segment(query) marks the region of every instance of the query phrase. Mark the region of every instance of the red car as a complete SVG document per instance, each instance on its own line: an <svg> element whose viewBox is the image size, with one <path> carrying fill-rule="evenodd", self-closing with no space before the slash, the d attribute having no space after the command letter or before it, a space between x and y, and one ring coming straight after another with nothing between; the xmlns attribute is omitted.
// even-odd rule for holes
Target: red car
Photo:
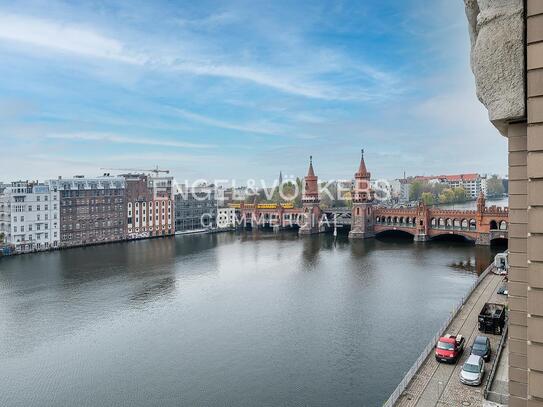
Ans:
<svg viewBox="0 0 543 407"><path fill-rule="evenodd" d="M435 349L435 357L438 362L450 362L455 363L464 350L465 338L461 335L457 335L455 336L448 334L441 337L438 342Z"/></svg>

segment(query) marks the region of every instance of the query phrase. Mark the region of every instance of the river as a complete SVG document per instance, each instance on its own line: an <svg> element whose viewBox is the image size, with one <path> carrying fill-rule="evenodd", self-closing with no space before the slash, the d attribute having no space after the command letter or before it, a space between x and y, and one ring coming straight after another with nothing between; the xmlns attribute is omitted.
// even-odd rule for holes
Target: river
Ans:
<svg viewBox="0 0 543 407"><path fill-rule="evenodd" d="M441 208L446 209L468 209L475 210L477 207L476 201L475 200L471 201L468 201L460 203L449 204L445 204L437 205ZM501 198L486 198L486 206L508 207L508 197Z"/></svg>
<svg viewBox="0 0 543 407"><path fill-rule="evenodd" d="M256 232L185 236L105 245L0 259L0 403L1 407L22 406L275 406L279 405L344 406L378 406L387 398L456 303L492 258L493 250L458 242L434 242L420 245L407 240L371 240L350 242L342 234L335 241L331 234L300 238L294 233Z"/></svg>

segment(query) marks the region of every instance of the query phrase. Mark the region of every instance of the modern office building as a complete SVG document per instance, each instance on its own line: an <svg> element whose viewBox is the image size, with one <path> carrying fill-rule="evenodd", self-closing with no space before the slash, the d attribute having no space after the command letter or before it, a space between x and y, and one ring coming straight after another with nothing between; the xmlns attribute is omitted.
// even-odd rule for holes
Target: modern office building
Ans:
<svg viewBox="0 0 543 407"><path fill-rule="evenodd" d="M5 186L0 194L0 232L4 237L4 242L8 245L13 247L16 252L24 252L46 250L59 247L59 227L60 223L59 216L59 194L56 189L37 182L25 181L17 181Z"/></svg>
<svg viewBox="0 0 543 407"><path fill-rule="evenodd" d="M178 233L210 229L216 227L217 211L217 203L214 188L205 186L197 187L189 187L181 186L175 195L175 232Z"/></svg>
<svg viewBox="0 0 543 407"><path fill-rule="evenodd" d="M60 247L66 247L93 244L124 240L126 236L127 225L125 188L126 184L124 177L102 176L104 177L88 178L79 176L69 179L57 179L48 181L49 188L58 190L60 203Z"/></svg>

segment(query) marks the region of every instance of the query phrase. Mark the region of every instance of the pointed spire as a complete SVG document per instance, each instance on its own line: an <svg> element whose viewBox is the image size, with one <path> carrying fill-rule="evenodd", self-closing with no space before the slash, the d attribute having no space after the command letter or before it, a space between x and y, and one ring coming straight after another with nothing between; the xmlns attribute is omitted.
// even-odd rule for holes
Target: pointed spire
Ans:
<svg viewBox="0 0 543 407"><path fill-rule="evenodd" d="M278 182L280 186L283 182L283 180L282 171L280 171L279 176Z"/></svg>
<svg viewBox="0 0 543 407"><path fill-rule="evenodd" d="M360 165L358 171L355 175L357 177L365 177L369 175L367 171L364 159L364 149L361 149L361 158Z"/></svg>
<svg viewBox="0 0 543 407"><path fill-rule="evenodd" d="M307 177L315 177L315 175L312 163L312 156L310 156L310 163L308 172Z"/></svg>

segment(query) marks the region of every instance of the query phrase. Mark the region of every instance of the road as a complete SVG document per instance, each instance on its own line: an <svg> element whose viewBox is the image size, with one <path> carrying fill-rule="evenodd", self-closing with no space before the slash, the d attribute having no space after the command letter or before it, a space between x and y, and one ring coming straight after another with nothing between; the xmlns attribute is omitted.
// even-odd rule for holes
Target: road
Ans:
<svg viewBox="0 0 543 407"><path fill-rule="evenodd" d="M433 351L428 356L395 405L400 407L461 406L483 406L483 386L496 356L495 352L501 336L486 334L490 338L493 354L490 362L486 363L485 370L485 378L482 386L472 387L461 384L459 380L459 375L462 365L469 355L469 347L465 351L461 358L455 366L436 362ZM505 296L496 293L504 277L489 273L477 287L447 329L446 332L453 334L460 333L467 338L466 346L471 346L475 338L479 333L477 327L477 317L484 304L488 302L505 303Z"/></svg>

